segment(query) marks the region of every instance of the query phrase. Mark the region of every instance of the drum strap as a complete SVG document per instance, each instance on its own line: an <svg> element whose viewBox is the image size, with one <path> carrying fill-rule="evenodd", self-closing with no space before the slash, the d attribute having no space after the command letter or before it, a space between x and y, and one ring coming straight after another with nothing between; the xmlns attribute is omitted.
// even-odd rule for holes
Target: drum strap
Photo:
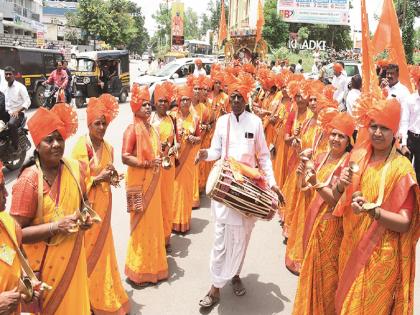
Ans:
<svg viewBox="0 0 420 315"><path fill-rule="evenodd" d="M225 146L226 144L226 150L224 160L227 160L229 156L229 146L230 130L230 121L231 115L229 115L227 125L227 132L226 141Z"/></svg>

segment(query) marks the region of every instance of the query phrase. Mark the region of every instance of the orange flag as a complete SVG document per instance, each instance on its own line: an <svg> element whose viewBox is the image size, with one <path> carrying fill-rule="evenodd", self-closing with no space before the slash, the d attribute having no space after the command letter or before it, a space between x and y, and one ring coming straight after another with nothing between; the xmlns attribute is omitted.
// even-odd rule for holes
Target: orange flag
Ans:
<svg viewBox="0 0 420 315"><path fill-rule="evenodd" d="M366 10L366 4L365 0L361 0L361 11L362 33L362 89L362 93L378 93L379 88L378 85L378 81L375 69L375 65L373 60L372 47L369 28L368 17Z"/></svg>
<svg viewBox="0 0 420 315"><path fill-rule="evenodd" d="M390 62L397 64L399 67L399 81L404 85L412 92L412 87L410 79L408 67L406 61L400 30L396 13L392 0L384 0L381 17L372 41L373 49L373 53L376 55L388 48Z"/></svg>
<svg viewBox="0 0 420 315"><path fill-rule="evenodd" d="M264 18L263 10L263 6L261 2L261 0L259 0L258 5L258 17L256 25L256 44L258 43L262 36L262 32L265 21Z"/></svg>
<svg viewBox="0 0 420 315"><path fill-rule="evenodd" d="M227 30L225 13L225 9L224 0L222 0L221 3L221 12L219 24L218 44L219 49L221 47L223 42L227 37Z"/></svg>

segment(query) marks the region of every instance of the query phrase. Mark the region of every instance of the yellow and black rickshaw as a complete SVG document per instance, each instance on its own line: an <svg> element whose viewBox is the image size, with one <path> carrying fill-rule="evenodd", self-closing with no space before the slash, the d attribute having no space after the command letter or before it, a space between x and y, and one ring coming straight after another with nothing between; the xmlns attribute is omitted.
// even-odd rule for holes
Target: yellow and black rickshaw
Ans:
<svg viewBox="0 0 420 315"><path fill-rule="evenodd" d="M76 77L74 81L74 94L77 107L81 107L86 103L86 98L93 97L97 97L104 93L108 93L119 98L119 102L126 102L130 88L129 61L129 54L127 50L109 50L105 51L94 51L79 53L76 57L76 70L74 73Z"/></svg>

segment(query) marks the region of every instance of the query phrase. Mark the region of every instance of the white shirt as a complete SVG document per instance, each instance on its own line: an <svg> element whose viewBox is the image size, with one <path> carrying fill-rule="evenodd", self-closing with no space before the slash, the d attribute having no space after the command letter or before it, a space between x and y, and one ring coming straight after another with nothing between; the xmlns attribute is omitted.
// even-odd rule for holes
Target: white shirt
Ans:
<svg viewBox="0 0 420 315"><path fill-rule="evenodd" d="M196 65L193 73L194 78L195 77L198 77L202 75L206 76L206 72L204 68L201 68L200 71Z"/></svg>
<svg viewBox="0 0 420 315"><path fill-rule="evenodd" d="M303 69L301 64L299 63L296 64L295 73L299 73L297 74L301 73L302 69Z"/></svg>
<svg viewBox="0 0 420 315"><path fill-rule="evenodd" d="M352 114L352 109L354 104L356 100L360 97L361 91L357 89L351 89L347 95L346 102L346 107L347 111L351 116Z"/></svg>
<svg viewBox="0 0 420 315"><path fill-rule="evenodd" d="M420 134L420 96L418 91L416 91L408 97L405 101L405 110L402 117L401 121L400 130L402 138L402 145L406 145L408 136L407 132L410 131L416 134Z"/></svg>
<svg viewBox="0 0 420 315"><path fill-rule="evenodd" d="M319 72L318 66L315 64L313 64L311 71L311 73L316 74L320 73Z"/></svg>
<svg viewBox="0 0 420 315"><path fill-rule="evenodd" d="M10 114L10 113L14 112L21 107L28 109L31 103L29 95L25 86L21 83L15 80L14 81L11 86L7 85L4 92L5 96L5 107L6 111Z"/></svg>
<svg viewBox="0 0 420 315"><path fill-rule="evenodd" d="M256 155L258 152L258 163L265 175L268 183L270 187L276 185L269 152L265 138L261 119L257 116L246 111L239 116L239 122L233 113L223 115L217 120L215 130L210 147L207 151L208 154L207 161L217 160L226 156L226 144L228 119L230 119L229 149L228 152L229 156L240 162L247 164L254 168L257 164ZM211 205L212 209L217 221L225 224L238 225L242 225L244 216L235 210L229 208L220 203L212 200Z"/></svg>
<svg viewBox="0 0 420 315"><path fill-rule="evenodd" d="M332 80L332 84L336 89L333 96L334 100L335 100L340 104L343 102L344 96L347 89L347 80L346 76L342 73L341 75L337 77L335 74Z"/></svg>
<svg viewBox="0 0 420 315"><path fill-rule="evenodd" d="M399 132L402 136L404 134L403 133L401 129L402 123L402 117L408 114L405 114L406 108L406 98L410 96L410 93L407 87L398 81L396 84L391 87L387 86L386 88L388 92L387 100L388 99L390 99L394 97L398 100L401 106L401 107L400 127Z"/></svg>
<svg viewBox="0 0 420 315"><path fill-rule="evenodd" d="M281 66L279 65L275 66L274 67L273 65L272 70L275 74L279 74L282 70Z"/></svg>

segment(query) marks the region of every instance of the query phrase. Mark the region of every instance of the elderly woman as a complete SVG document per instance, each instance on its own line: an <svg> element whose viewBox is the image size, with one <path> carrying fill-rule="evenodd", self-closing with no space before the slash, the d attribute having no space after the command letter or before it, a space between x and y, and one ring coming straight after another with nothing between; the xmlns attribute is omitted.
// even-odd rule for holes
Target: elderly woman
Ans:
<svg viewBox="0 0 420 315"><path fill-rule="evenodd" d="M175 115L178 137L179 135L180 150L178 155L179 163L176 168L175 174L173 208L173 224L172 229L177 232L186 233L190 228L193 198L193 189L191 181L194 175L195 170L194 159L197 152L200 148L200 140L199 118L191 112L191 105L192 89L188 86L181 86L177 92L178 104L179 108Z"/></svg>
<svg viewBox="0 0 420 315"><path fill-rule="evenodd" d="M360 171L352 176L352 180L333 214L343 216L344 235L341 243L339 259L339 279L335 302L336 314L413 314L415 254L420 229L419 220L419 192L414 170L409 160L399 153L396 148L396 137L399 127L401 108L397 99L379 100L363 96L353 109L353 113L360 124L358 140L350 159L359 166ZM337 192L343 192L349 181L345 179L336 188ZM348 168L343 171L343 178L348 177L351 172Z"/></svg>
<svg viewBox="0 0 420 315"><path fill-rule="evenodd" d="M89 215L82 215L80 210L83 196L86 191L84 166L78 161L71 159L63 159L65 140L77 130L77 116L74 110L67 104L61 103L56 105L50 111L40 107L29 120L27 125L36 148L33 158L23 168L12 190L12 203L10 212L22 228L22 241L32 269L40 272L40 280L52 286L52 290L45 292L42 299L42 314L90 314L90 309L83 229L89 228L92 223Z"/></svg>
<svg viewBox="0 0 420 315"><path fill-rule="evenodd" d="M125 273L131 283L143 286L168 278L168 267L165 248L165 239L163 223L161 192L161 145L158 131L149 124L151 113L150 95L148 89L134 85L132 93L131 108L134 115L133 123L128 126L124 133L122 152L122 162L128 166L126 177L127 208L130 213L130 221L131 227L126 259Z"/></svg>
<svg viewBox="0 0 420 315"><path fill-rule="evenodd" d="M165 241L167 252L171 251L170 246L170 238L172 230L173 210L172 204L173 202L173 192L175 176L175 147L176 143L175 138L175 125L173 120L167 113L175 93L175 86L170 82L167 81L162 84L157 84L154 92L156 112L152 113L150 123L159 133L160 141L162 145L162 150L164 159L162 173L162 181L166 184L164 189L162 189L162 207Z"/></svg>
<svg viewBox="0 0 420 315"><path fill-rule="evenodd" d="M104 94L97 98L90 98L87 107L87 121L89 133L80 137L72 152L72 157L89 165L91 186L88 195L89 201L95 211L101 218L102 222L94 226L85 233L85 244L87 260L87 271L89 279L89 292L92 311L96 314L115 314L128 313L130 309L128 297L122 285L118 269L114 246L111 226L112 206L111 177L116 178L116 172L113 166L113 148L104 138L108 125L118 114L118 103L114 97L109 94Z"/></svg>
<svg viewBox="0 0 420 315"><path fill-rule="evenodd" d="M312 165L301 163L299 169L308 179L305 185L312 190L317 190L310 202L304 220L300 223L304 227L303 234L303 253L305 253L300 274L297 292L294 304L294 314L317 314L321 315L334 314L334 299L338 281L338 254L343 232L341 219L333 216L332 211L341 196L336 191L342 169L348 164L348 160L352 136L355 124L351 116L346 113L340 113L336 112L333 118L323 128L329 139L329 151L318 155Z"/></svg>

